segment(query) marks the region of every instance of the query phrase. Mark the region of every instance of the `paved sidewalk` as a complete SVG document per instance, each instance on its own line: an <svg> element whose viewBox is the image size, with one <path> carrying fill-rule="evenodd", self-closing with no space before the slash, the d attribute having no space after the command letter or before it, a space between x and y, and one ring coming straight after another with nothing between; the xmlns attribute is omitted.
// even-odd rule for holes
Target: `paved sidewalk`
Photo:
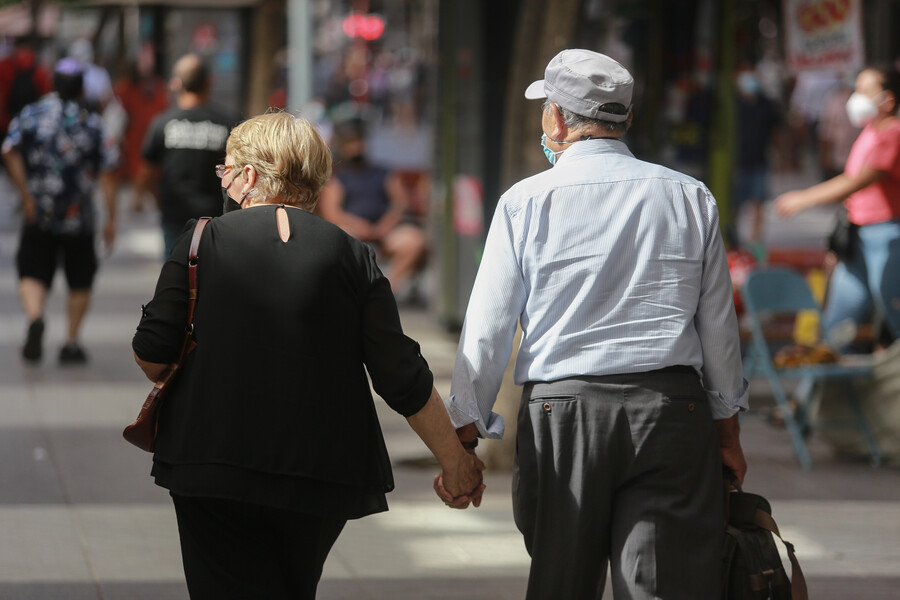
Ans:
<svg viewBox="0 0 900 600"><path fill-rule="evenodd" d="M13 264L16 236L13 219L0 219L0 600L186 600L173 509L165 491L155 487L149 476L150 457L121 440L121 428L133 419L149 385L133 362L129 343L142 305L151 296L160 264L161 240L151 217L124 215L117 252L104 261L83 338L92 361L84 368L62 368L55 359L64 334L64 284L58 277L48 311L44 362L34 367L23 365L18 353L26 327L17 299ZM348 524L327 562L319 599L500 600L522 598L529 562L512 520L509 473L488 472L484 504L477 510L451 511L432 496L431 481L435 470L425 459L428 453L403 420L379 402L379 412L395 467L397 488L389 497L391 511ZM787 434L766 424L757 411L744 420L745 442L751 469L745 488L768 496L785 537L794 542L815 600L900 598L900 472L833 460L827 447L813 437L814 471L802 473L791 453ZM456 342L424 311L403 310L403 326L421 345L437 376L440 393L447 394ZM761 385L753 398L757 406L768 402Z"/></svg>

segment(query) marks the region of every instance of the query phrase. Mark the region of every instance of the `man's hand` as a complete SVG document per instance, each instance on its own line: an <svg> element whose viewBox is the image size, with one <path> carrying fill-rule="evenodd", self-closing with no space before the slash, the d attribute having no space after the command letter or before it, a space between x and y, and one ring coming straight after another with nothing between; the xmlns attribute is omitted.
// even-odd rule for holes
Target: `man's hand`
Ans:
<svg viewBox="0 0 900 600"><path fill-rule="evenodd" d="M480 506L484 490L486 486L482 483L468 494L463 494L456 496L447 491L443 484L442 474L437 474L434 480L434 486L435 491L439 497L448 507L458 509L466 509L471 503L476 507Z"/></svg>
<svg viewBox="0 0 900 600"><path fill-rule="evenodd" d="M740 442L740 431L739 418L736 413L732 418L717 420L714 421L717 431L719 439L722 464L734 473L739 483L742 484L747 470L747 465Z"/></svg>
<svg viewBox="0 0 900 600"><path fill-rule="evenodd" d="M449 492L444 484L444 473L435 476L434 485L435 491L445 504L451 508L464 509L473 503L476 508L480 505L485 485L480 482L478 486L468 492L455 495ZM478 431L474 423L455 429L461 443L477 445ZM476 457L474 446L466 449L467 454L474 458L479 466L479 471L484 470L484 464Z"/></svg>
<svg viewBox="0 0 900 600"><path fill-rule="evenodd" d="M439 497L449 506L453 508L467 508L470 502L479 507L485 486L482 473L485 467L484 463L475 456L474 452L462 454L462 458L453 469L443 469L441 473L435 477L434 488Z"/></svg>
<svg viewBox="0 0 900 600"><path fill-rule="evenodd" d="M432 387L431 395L423 407L416 413L407 417L408 423L425 443L438 461L442 469L438 480L435 481L435 488L440 496L448 503L461 496L469 498L465 503L476 500L480 504L481 493L484 488L482 481L482 472L486 466L472 453L467 453L456 435L443 402L436 389Z"/></svg>
<svg viewBox="0 0 900 600"><path fill-rule="evenodd" d="M468 495L482 485L483 477L482 473L485 468L484 463L473 454L461 453L458 461L450 467L442 469L440 476L445 490L455 497L464 494Z"/></svg>

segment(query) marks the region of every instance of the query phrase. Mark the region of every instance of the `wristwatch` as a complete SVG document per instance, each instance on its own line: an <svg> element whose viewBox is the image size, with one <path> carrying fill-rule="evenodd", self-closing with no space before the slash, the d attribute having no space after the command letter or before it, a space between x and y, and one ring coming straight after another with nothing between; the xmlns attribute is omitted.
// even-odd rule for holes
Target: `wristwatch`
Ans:
<svg viewBox="0 0 900 600"><path fill-rule="evenodd" d="M461 439L461 445L462 445L464 449L469 450L473 449L477 447L479 442L478 438L476 438L470 441L462 441Z"/></svg>

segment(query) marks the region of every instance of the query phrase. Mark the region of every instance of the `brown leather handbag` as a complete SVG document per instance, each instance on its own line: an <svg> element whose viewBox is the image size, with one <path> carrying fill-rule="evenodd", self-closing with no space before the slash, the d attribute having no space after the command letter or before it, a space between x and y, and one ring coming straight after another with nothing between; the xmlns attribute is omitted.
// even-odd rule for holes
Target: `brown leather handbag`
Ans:
<svg viewBox="0 0 900 600"><path fill-rule="evenodd" d="M148 452L153 452L157 433L159 413L165 398L184 360L196 344L192 339L194 314L198 295L197 280L198 250L203 231L210 219L209 217L203 217L198 220L194 230L191 242L188 261L189 291L188 313L184 337L178 359L166 367L157 380L142 406L136 420L124 429L123 436L126 440L139 448Z"/></svg>

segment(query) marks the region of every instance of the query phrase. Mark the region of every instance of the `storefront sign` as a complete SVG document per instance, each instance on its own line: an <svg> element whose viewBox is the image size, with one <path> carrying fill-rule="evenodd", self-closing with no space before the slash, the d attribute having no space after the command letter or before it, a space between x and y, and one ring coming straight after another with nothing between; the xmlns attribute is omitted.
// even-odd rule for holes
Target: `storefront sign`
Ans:
<svg viewBox="0 0 900 600"><path fill-rule="evenodd" d="M786 53L788 66L795 71L803 71L827 69L840 70L854 70L863 66L864 58L862 27L862 0L784 0L784 19L786 35Z"/></svg>

